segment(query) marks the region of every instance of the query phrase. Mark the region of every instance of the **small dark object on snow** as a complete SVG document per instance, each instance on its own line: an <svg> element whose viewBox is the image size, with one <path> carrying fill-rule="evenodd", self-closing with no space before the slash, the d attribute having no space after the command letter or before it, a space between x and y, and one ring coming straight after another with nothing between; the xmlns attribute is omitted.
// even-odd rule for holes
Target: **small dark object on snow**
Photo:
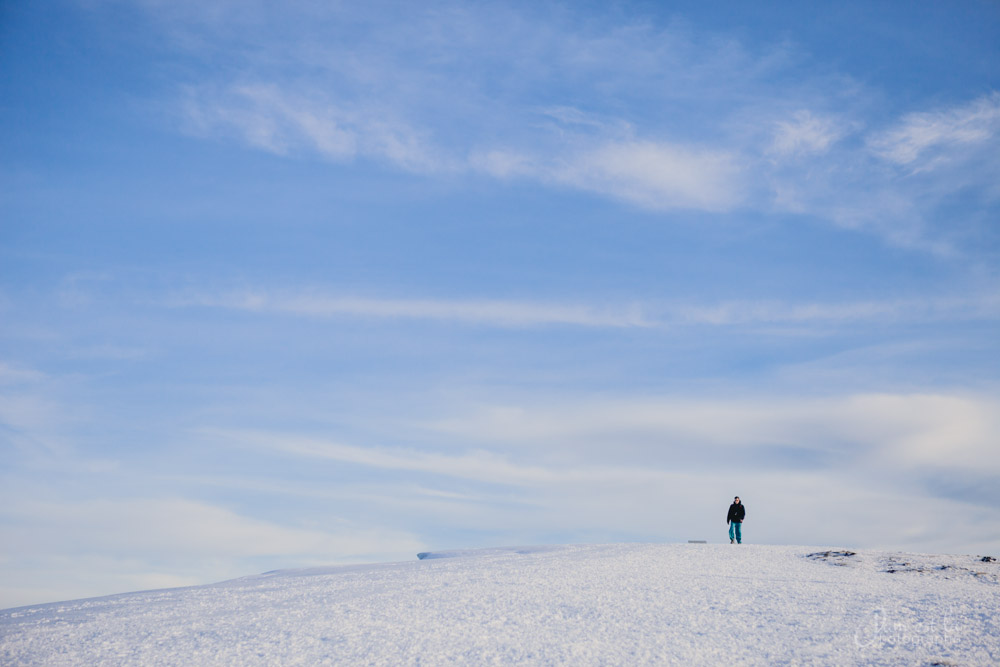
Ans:
<svg viewBox="0 0 1000 667"><path fill-rule="evenodd" d="M808 554L807 557L815 559L825 559L835 557L850 557L857 554L854 552L845 550L841 551L832 551L819 552Z"/></svg>
<svg viewBox="0 0 1000 667"><path fill-rule="evenodd" d="M986 556L982 557L981 562L996 562L996 558L989 556Z"/></svg>

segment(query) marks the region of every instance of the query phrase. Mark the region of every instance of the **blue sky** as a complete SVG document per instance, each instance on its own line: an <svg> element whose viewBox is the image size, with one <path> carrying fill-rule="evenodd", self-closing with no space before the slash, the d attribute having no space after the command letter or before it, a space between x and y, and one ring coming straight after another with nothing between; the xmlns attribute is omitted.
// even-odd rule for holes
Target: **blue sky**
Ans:
<svg viewBox="0 0 1000 667"><path fill-rule="evenodd" d="M84 0L1 6L0 19L0 606L216 580L280 567L411 558L420 549L560 542L722 540L728 501L739 493L748 506L748 541L983 553L1000 551L995 489L1000 485L1000 8L993 2L780 4L714 3L279 3Z"/></svg>

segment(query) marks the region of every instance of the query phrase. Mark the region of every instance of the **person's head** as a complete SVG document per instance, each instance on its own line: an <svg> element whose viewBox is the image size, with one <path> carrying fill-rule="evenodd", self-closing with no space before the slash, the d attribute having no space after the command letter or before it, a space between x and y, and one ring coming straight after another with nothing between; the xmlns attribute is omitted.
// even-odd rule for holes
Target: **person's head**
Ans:
<svg viewBox="0 0 1000 667"><path fill-rule="evenodd" d="M740 498L737 495L734 499L734 503L736 504L740 504L741 502Z"/></svg>

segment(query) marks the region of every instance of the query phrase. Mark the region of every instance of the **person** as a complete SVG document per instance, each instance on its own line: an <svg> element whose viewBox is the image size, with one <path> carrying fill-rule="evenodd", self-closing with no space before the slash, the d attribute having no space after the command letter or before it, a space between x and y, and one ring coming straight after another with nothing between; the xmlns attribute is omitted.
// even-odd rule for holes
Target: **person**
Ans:
<svg viewBox="0 0 1000 667"><path fill-rule="evenodd" d="M741 532L742 523L745 517L745 507L741 502L740 498L736 496L729 509L727 517L727 523L730 526L729 531L730 543L742 544L742 536Z"/></svg>

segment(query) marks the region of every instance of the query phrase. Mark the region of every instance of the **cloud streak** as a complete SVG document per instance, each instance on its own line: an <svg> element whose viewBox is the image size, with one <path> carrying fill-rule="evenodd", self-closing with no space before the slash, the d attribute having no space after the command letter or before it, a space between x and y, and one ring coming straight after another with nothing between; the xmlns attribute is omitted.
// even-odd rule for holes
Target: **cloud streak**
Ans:
<svg viewBox="0 0 1000 667"><path fill-rule="evenodd" d="M744 202L740 161L736 155L719 150L685 147L650 141L633 141L609 144L566 161L562 166L542 173L542 177L583 190L605 194L633 203L645 208L662 210L682 208L719 212L735 208Z"/></svg>
<svg viewBox="0 0 1000 667"><path fill-rule="evenodd" d="M235 84L221 89L204 86L187 88L183 107L185 130L198 136L230 135L253 147L279 155L314 154L336 162L346 162L360 157L382 161L407 171L426 174L454 170L438 149L405 121L386 113L360 107L353 108L320 98L282 90L276 83Z"/></svg>
<svg viewBox="0 0 1000 667"><path fill-rule="evenodd" d="M97 500L69 503L20 502L6 508L5 515L16 517L30 527L19 530L16 539L4 540L7 545L19 545L13 551L17 554L33 545L40 549L47 541L76 542L83 554L89 549L123 555L129 552L158 553L164 556L175 554L191 558L211 556L223 558L310 554L327 557L337 553L342 558L354 558L398 549L400 542L418 543L403 535L382 536L356 527L341 533L278 526L259 519L243 516L228 509L203 502L179 498L160 499L133 498L126 502L121 500Z"/></svg>
<svg viewBox="0 0 1000 667"><path fill-rule="evenodd" d="M730 398L638 397L527 400L523 403L452 404L441 408L455 416L398 425L411 440L416 433L430 434L433 448L349 444L320 435L264 430L208 429L200 436L252 456L276 457L352 477L354 465L379 479L391 472L391 482L340 492L359 495L390 509L404 522L444 522L458 530L484 530L532 534L559 526L564 530L637 536L711 537L711 526L723 523L718 499L737 493L753 499L755 540L814 544L834 540L853 545L936 544L943 548L986 549L997 536L968 537L993 510L989 496L966 493L959 498L915 482L924 476L943 477L989 488L1000 476L1000 458L992 440L999 426L1000 398L991 394L871 393L804 398L783 396ZM829 510L832 503L837 510L818 535L811 517ZM901 526L897 518L908 507L918 519ZM424 488L418 496L407 489Z"/></svg>
<svg viewBox="0 0 1000 667"><path fill-rule="evenodd" d="M557 480L557 475L541 467L516 465L504 457L485 451L473 451L457 455L451 455L415 450L355 446L319 439L282 434L240 431L208 431L205 435L220 437L239 444L295 456L347 463L373 468L404 471L452 477L482 482L518 485L535 485L552 483Z"/></svg>
<svg viewBox="0 0 1000 667"><path fill-rule="evenodd" d="M246 575L265 567L292 562L313 565L404 557L426 546L408 531L354 525L345 520L322 528L280 525L214 504L179 497L155 498L130 496L111 499L35 500L8 498L0 512L0 538L5 546L5 567L16 567L20 575L17 580L0 576L0 606L35 603L50 586L60 590L53 596L92 596L111 591L194 584Z"/></svg>
<svg viewBox="0 0 1000 667"><path fill-rule="evenodd" d="M422 430L440 445L433 449L348 444L320 436L258 430L206 429L202 437L251 451L411 474L413 483L432 484L429 480L449 478L487 484L544 489L567 485L668 483L673 475L702 476L721 459L736 465L751 479L765 473L807 474L876 479L893 486L917 473L949 473L973 479L1000 479L1000 456L992 437L1000 428L1000 397L988 394L908 394L873 393L814 397L720 398L632 397L551 401L543 399L524 404L452 405L447 410L461 412L458 416L428 420L408 427L410 434Z"/></svg>
<svg viewBox="0 0 1000 667"><path fill-rule="evenodd" d="M245 69L229 77L186 85L181 115L187 131L206 137L224 136L279 155L316 154L337 163L366 158L419 174L468 173L529 180L596 193L655 210L692 209L719 212L744 204L743 159L737 151L708 142L673 138L656 127L637 128L629 118L595 108L578 108L554 92L567 79L602 89L611 101L641 95L689 105L692 80L677 73L695 67L702 76L717 76L739 87L740 77L731 73L732 67L750 72L759 66L735 48L699 52L689 32L676 27L657 29L643 21L599 28L571 20L568 14L537 9L527 13L499 7L471 7L445 2L406 12L406 18L388 25L362 10L332 7L325 12L299 10L281 18L296 40L265 41L236 51L253 54L263 45L266 55L248 55ZM209 34L242 44L242 39L220 31L219 10L207 11L200 23L192 7L181 13L152 8L170 30ZM211 49L201 40L178 40L197 52ZM267 21L259 16L247 26L251 34Z"/></svg>
<svg viewBox="0 0 1000 667"><path fill-rule="evenodd" d="M882 471L897 468L949 469L1000 476L1000 454L994 446L993 435L1000 427L1000 399L991 395L905 394L864 394L805 399L785 398L761 399L628 399L547 405L487 407L467 417L429 422L428 427L466 442L514 443L548 450L585 445L601 461L607 456L638 456L640 461L657 459L656 450L670 452L708 447L705 460L716 460L720 450L740 451L742 456L757 449L763 451L756 466L770 467L776 464L765 454L768 448L779 446L803 451L839 451L844 465L852 468L863 461ZM605 444L619 448L602 454Z"/></svg>
<svg viewBox="0 0 1000 667"><path fill-rule="evenodd" d="M729 301L708 305L673 305L632 303L619 307L518 301L383 298L341 296L314 291L286 292L250 290L242 291L180 295L167 301L171 307L206 307L247 311L252 313L318 318L348 317L382 319L410 319L515 328L559 325L598 328L655 328L697 326L794 326L804 325L833 326L863 322L886 324L947 321L987 321L1000 319L1000 295L985 293L981 296L929 298L837 303L792 303L770 300Z"/></svg>
<svg viewBox="0 0 1000 667"><path fill-rule="evenodd" d="M869 145L875 154L888 161L915 171L930 170L947 161L953 161L970 150L990 146L995 150L1000 134L1000 93L993 93L972 101L967 104L938 111L912 113L903 117L897 126L869 138Z"/></svg>
<svg viewBox="0 0 1000 667"><path fill-rule="evenodd" d="M552 304L529 302L481 300L397 299L365 298L304 293L281 294L262 291L251 291L215 295L207 294L180 297L171 301L171 305L183 307L211 307L241 310L264 314L280 314L317 318L350 317L385 319L411 319L506 327L529 327L558 325L592 327L646 327L651 325L638 307L602 308L580 305Z"/></svg>
<svg viewBox="0 0 1000 667"><path fill-rule="evenodd" d="M848 132L836 119L816 115L808 110L800 110L793 114L791 119L776 121L772 144L765 152L776 157L797 157L824 154Z"/></svg>
<svg viewBox="0 0 1000 667"><path fill-rule="evenodd" d="M526 181L608 197L654 211L692 210L720 214L743 210L805 214L846 229L875 233L894 245L945 255L956 251L928 214L962 186L995 187L983 173L997 174L1000 149L1000 92L940 109L911 111L885 125L873 121L858 100L869 92L846 76L814 81L794 73L794 52L776 45L755 53L739 42L674 26L656 28L650 21L623 22L620 17L598 30L553 11L467 6L444 1L387 22L359 8L302 8L281 17L285 30L297 39L252 40L222 30L220 17L241 8L207 10L199 25L196 8L187 7L181 20L161 6L152 9L169 26L228 41L244 66L182 86L181 125L198 136L226 138L282 156L314 155L341 164L364 159L428 177L466 175ZM947 165L958 172L937 188L911 183L898 176L938 171ZM251 36L262 30L269 17L240 18ZM582 100L562 93L568 81L587 91ZM184 40L196 54L214 51L201 40ZM661 114L638 114L633 109L662 108Z"/></svg>
<svg viewBox="0 0 1000 667"><path fill-rule="evenodd" d="M736 301L707 306L682 307L673 312L673 321L691 324L703 324L723 326L781 324L832 324L866 322L873 323L953 321L958 320L994 320L1000 318L1000 296L985 293L982 297L926 298L838 303L784 303L776 301Z"/></svg>
<svg viewBox="0 0 1000 667"><path fill-rule="evenodd" d="M682 145L659 141L605 137L603 124L574 122L573 126L592 131L554 146L547 152L528 151L516 145L495 147L483 152L470 147L439 145L429 138L433 133L428 129L418 130L408 121L388 115L384 108L345 110L334 103L284 91L274 84L237 85L220 92L190 88L185 106L186 130L199 136L232 135L250 146L283 156L309 152L339 163L361 158L382 161L406 171L426 175L461 172L482 173L503 179L520 178L602 194L653 210L690 209L718 212L730 210L745 202L741 159L734 153L705 146Z"/></svg>
<svg viewBox="0 0 1000 667"><path fill-rule="evenodd" d="M841 228L874 232L893 245L947 257L960 255L964 244L956 230L966 217L974 219L983 213L982 202L995 201L1000 194L996 184L1000 169L1000 93L995 92L931 111L915 111L877 127L859 114L835 121L802 110L793 121L780 122L769 154L774 161L765 174L774 193L773 203L777 210L805 214L830 221ZM963 214L955 211L956 200L971 205Z"/></svg>

